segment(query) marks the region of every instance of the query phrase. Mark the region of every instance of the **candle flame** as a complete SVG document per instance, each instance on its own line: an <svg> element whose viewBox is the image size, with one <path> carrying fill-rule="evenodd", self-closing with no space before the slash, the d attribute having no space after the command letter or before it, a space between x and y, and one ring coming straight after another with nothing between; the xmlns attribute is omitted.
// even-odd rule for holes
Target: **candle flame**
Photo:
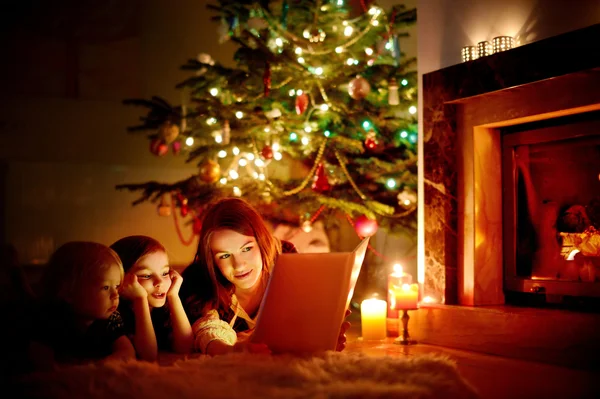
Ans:
<svg viewBox="0 0 600 399"><path fill-rule="evenodd" d="M398 263L397 263L393 265L393 271L392 276L397 277L402 277L404 274L402 265Z"/></svg>
<svg viewBox="0 0 600 399"><path fill-rule="evenodd" d="M433 297L429 296L425 296L423 299L423 303L434 303L435 301L435 299Z"/></svg>

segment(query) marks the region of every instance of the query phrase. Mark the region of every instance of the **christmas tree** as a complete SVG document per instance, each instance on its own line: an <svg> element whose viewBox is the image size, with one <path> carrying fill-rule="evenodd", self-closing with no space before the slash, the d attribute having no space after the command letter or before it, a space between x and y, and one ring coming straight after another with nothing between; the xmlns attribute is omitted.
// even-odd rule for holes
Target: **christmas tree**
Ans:
<svg viewBox="0 0 600 399"><path fill-rule="evenodd" d="M367 0L297 0L259 1L221 0L209 7L215 14L222 40L233 40L239 47L235 54L236 67L230 68L214 62L209 55L202 54L181 67L190 71L190 78L176 86L190 95L188 104L172 105L161 98L125 100L126 104L147 107L141 125L129 127L130 132L147 132L151 151L158 156L173 153L199 165L199 173L176 182L152 182L120 185L116 188L142 192L135 204L146 201L159 202L159 213L167 214L169 196L182 216L191 215L190 222L198 230L203 207L216 197L241 196L256 206L268 220L299 225L306 231L317 218L345 217L361 236L373 235L379 225L392 233L416 231L417 143L415 60L404 57L400 48L401 38L408 36L405 28L416 21L416 10L397 5L388 11Z"/></svg>

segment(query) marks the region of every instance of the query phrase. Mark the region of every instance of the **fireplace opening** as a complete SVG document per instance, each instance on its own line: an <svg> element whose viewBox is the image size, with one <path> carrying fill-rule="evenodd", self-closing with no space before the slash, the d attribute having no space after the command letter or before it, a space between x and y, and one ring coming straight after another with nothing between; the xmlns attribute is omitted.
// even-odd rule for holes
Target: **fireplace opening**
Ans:
<svg viewBox="0 0 600 399"><path fill-rule="evenodd" d="M573 116L549 119L541 122L516 125L501 130L502 150L503 194L504 287L506 303L537 305L550 304L564 306L600 310L600 112L595 111Z"/></svg>

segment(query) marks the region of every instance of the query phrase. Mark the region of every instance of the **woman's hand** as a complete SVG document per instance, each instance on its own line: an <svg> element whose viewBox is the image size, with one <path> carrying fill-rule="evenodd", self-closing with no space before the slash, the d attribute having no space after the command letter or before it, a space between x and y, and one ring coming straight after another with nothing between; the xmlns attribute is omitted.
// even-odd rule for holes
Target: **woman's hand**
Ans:
<svg viewBox="0 0 600 399"><path fill-rule="evenodd" d="M133 274L126 274L124 278L121 286L119 291L120 295L127 299L132 301L136 299L142 299L147 298L148 295L146 290L142 287L138 280L137 275Z"/></svg>
<svg viewBox="0 0 600 399"><path fill-rule="evenodd" d="M336 351L343 351L345 348L347 339L345 334L351 325L351 323L347 321L344 321L341 326L337 344ZM352 312L348 309L347 309L345 314L345 318L349 316Z"/></svg>
<svg viewBox="0 0 600 399"><path fill-rule="evenodd" d="M248 330L248 331L237 333L237 341L234 347L234 352L245 352L261 354L271 354L271 351L266 344L250 342L253 330Z"/></svg>
<svg viewBox="0 0 600 399"><path fill-rule="evenodd" d="M167 297L171 298L176 297L179 295L179 291L181 287L183 280L182 276L176 271L176 270L172 269L170 271L171 285L168 291L167 296Z"/></svg>

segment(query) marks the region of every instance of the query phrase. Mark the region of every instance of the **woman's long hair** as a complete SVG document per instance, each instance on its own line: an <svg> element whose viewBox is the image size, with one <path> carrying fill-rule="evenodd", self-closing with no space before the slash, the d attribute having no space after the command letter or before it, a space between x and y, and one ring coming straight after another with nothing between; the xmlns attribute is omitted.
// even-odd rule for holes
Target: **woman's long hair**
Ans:
<svg viewBox="0 0 600 399"><path fill-rule="evenodd" d="M215 263L210 244L214 232L225 229L232 230L240 234L255 237L262 259L262 279L268 278L269 274L277 256L281 251L281 242L273 236L259 213L247 202L239 198L224 198L215 202L204 211L198 246L194 261L184 272L181 295L191 322L198 318L198 312L210 309L216 309L223 318L227 318L230 313L230 306L235 286L224 277ZM197 309L189 309L193 305Z"/></svg>

